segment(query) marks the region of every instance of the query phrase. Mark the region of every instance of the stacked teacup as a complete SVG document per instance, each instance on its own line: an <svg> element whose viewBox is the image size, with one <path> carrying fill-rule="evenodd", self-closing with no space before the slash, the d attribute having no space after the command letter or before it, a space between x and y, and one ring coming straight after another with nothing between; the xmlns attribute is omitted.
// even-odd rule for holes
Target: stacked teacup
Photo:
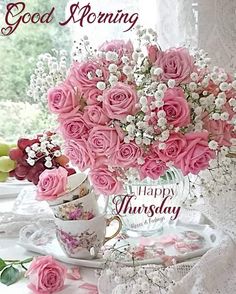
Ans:
<svg viewBox="0 0 236 294"><path fill-rule="evenodd" d="M101 214L98 207L97 198L92 188L86 175L82 173L72 175L67 178L67 184L63 192L50 199L43 199L47 200L55 216L56 232L57 239L63 250L68 256L73 258L88 259L95 258L100 250L104 243L118 235L121 229L121 220L116 216L107 219L104 214ZM53 171L47 172L46 178L42 173L37 190L42 190L42 186L48 187L48 183L52 178L55 182L56 177L52 177ZM114 219L119 222L119 226L116 232L109 238L106 237L106 229ZM62 174L61 181L65 180ZM58 186L60 187L61 183L57 182ZM57 186L54 186L54 192ZM57 188L57 192L61 191ZM51 179L49 179L51 174Z"/></svg>

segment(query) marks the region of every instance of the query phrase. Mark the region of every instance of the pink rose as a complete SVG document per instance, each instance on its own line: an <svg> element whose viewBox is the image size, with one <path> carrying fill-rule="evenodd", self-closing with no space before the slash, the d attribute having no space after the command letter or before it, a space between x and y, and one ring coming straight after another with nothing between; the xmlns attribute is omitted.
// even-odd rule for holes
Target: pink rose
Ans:
<svg viewBox="0 0 236 294"><path fill-rule="evenodd" d="M105 91L104 93L103 108L108 117L112 119L116 119L120 120L125 118L126 116L130 114L131 115L136 113L136 108L135 106L138 100L136 91L131 87L125 84L121 83L117 83L115 86Z"/></svg>
<svg viewBox="0 0 236 294"><path fill-rule="evenodd" d="M154 64L156 61L160 50L159 49L156 45L149 45L147 46L148 54L148 58L151 64Z"/></svg>
<svg viewBox="0 0 236 294"><path fill-rule="evenodd" d="M131 143L122 143L117 151L113 155L111 161L112 159L111 166L113 162L116 166L125 167L133 167L137 165L137 159L141 157L142 153L140 147L138 147L135 143L129 142Z"/></svg>
<svg viewBox="0 0 236 294"><path fill-rule="evenodd" d="M230 140L233 138L236 138L236 134L234 131L234 127L226 121L209 119L209 116L208 116L203 119L204 123L204 129L206 129L209 133L210 139L213 140L217 141L220 147L225 146L230 147L232 144Z"/></svg>
<svg viewBox="0 0 236 294"><path fill-rule="evenodd" d="M83 137L87 137L89 128L86 123L81 112L75 112L64 115L59 116L60 130L62 134L65 139L72 139L77 140L82 138Z"/></svg>
<svg viewBox="0 0 236 294"><path fill-rule="evenodd" d="M85 62L80 63L76 62L71 67L69 75L68 80L74 87L78 87L79 90L88 101L87 100L88 104L99 104L98 100L97 102L97 97L102 94L102 91L98 90L97 87L97 83L101 81L106 81L108 77L108 73L107 69L103 66L100 65L100 64L90 60ZM97 74L97 70L101 70L101 76Z"/></svg>
<svg viewBox="0 0 236 294"><path fill-rule="evenodd" d="M158 147L158 143L155 147L154 145L154 150L158 155L161 160L165 162L172 161L173 163L184 150L186 146L186 139L184 135L180 133L171 133L167 141L164 142L166 146L165 145L165 149L161 150Z"/></svg>
<svg viewBox="0 0 236 294"><path fill-rule="evenodd" d="M51 112L58 114L71 112L75 108L79 107L79 95L77 91L72 87L65 83L51 89L49 89L48 94L48 105Z"/></svg>
<svg viewBox="0 0 236 294"><path fill-rule="evenodd" d="M189 51L185 48L173 48L164 52L160 52L155 63L156 66L162 68L163 72L161 76L161 80L166 81L170 79L174 79L176 81L176 85L188 82L190 75L194 70L194 67L193 58L189 53Z"/></svg>
<svg viewBox="0 0 236 294"><path fill-rule="evenodd" d="M92 169L90 173L90 178L96 192L101 193L108 196L116 194L122 192L122 183L118 181L117 176L117 174L108 170L107 167L103 166L103 167Z"/></svg>
<svg viewBox="0 0 236 294"><path fill-rule="evenodd" d="M183 90L180 88L172 88L174 89L169 89L165 92L163 109L166 113L166 116L167 122L175 127L186 127L190 122L190 111L188 103L186 99L185 98Z"/></svg>
<svg viewBox="0 0 236 294"><path fill-rule="evenodd" d="M84 92L84 96L86 99L87 106L88 105L100 105L101 103L98 99L98 97L102 95L104 93L96 87L91 87L91 88Z"/></svg>
<svg viewBox="0 0 236 294"><path fill-rule="evenodd" d="M49 294L54 293L63 289L67 270L65 266L57 262L53 257L49 256L40 256L35 258L34 259L25 275L29 278L30 285L29 283L28 288L33 291L33 293L38 294Z"/></svg>
<svg viewBox="0 0 236 294"><path fill-rule="evenodd" d="M88 141L88 143L91 149L98 157L102 156L106 156L108 157L117 150L118 150L120 144L120 140L116 130L114 128L103 126L98 126L93 128L89 134Z"/></svg>
<svg viewBox="0 0 236 294"><path fill-rule="evenodd" d="M145 161L145 162L141 167L139 172L140 176L141 181L142 180L148 177L154 180L157 180L160 176L164 175L167 169L166 163L158 158L155 154L151 154L144 159Z"/></svg>
<svg viewBox="0 0 236 294"><path fill-rule="evenodd" d="M94 161L93 154L88 145L86 141L86 140L81 139L76 141L70 140L66 142L65 147L65 153L69 158L72 163L78 167L80 171L83 171L92 166L92 165Z"/></svg>
<svg viewBox="0 0 236 294"><path fill-rule="evenodd" d="M130 57L131 57L134 50L133 45L131 41L126 42L123 40L114 40L109 42L107 41L101 45L99 49L102 51L106 52L110 51L115 52L118 54L118 60L117 64L119 64L119 66L122 62L121 59L123 55Z"/></svg>
<svg viewBox="0 0 236 294"><path fill-rule="evenodd" d="M184 151L180 154L176 160L175 165L177 167L181 169L184 175L187 175L188 173L197 174L202 170L203 170L209 167L209 162L210 160L215 158L216 155L214 151L210 150L208 146L208 136L209 136L208 132L197 132L193 133L190 133L185 135L186 140L187 144Z"/></svg>
<svg viewBox="0 0 236 294"><path fill-rule="evenodd" d="M37 187L37 200L46 200L48 201L53 200L57 198L66 191L67 187L68 181L67 182L68 171L62 167L61 167L49 170L47 169L42 172L39 177L39 181Z"/></svg>
<svg viewBox="0 0 236 294"><path fill-rule="evenodd" d="M90 127L92 127L98 125L106 125L110 120L105 114L103 109L100 106L96 105L92 105L84 108L84 119L86 124Z"/></svg>
<svg viewBox="0 0 236 294"><path fill-rule="evenodd" d="M68 75L68 80L73 86L78 87L83 92L85 92L91 88L96 87L97 83L100 81L104 80L104 76L107 76L107 72L106 75L103 67L99 64L93 61L89 60L90 61L81 62L83 63L74 62L70 70L69 77ZM101 70L102 72L102 76L98 77L96 72L97 70Z"/></svg>

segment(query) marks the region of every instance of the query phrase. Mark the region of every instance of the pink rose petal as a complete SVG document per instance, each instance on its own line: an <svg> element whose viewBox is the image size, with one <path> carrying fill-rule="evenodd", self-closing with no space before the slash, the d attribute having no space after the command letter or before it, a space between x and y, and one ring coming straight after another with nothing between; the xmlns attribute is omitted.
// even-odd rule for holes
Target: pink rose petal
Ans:
<svg viewBox="0 0 236 294"><path fill-rule="evenodd" d="M78 267L74 267L70 269L69 269L67 273L67 278L73 280L77 280L81 279L81 275L80 274L79 269Z"/></svg>

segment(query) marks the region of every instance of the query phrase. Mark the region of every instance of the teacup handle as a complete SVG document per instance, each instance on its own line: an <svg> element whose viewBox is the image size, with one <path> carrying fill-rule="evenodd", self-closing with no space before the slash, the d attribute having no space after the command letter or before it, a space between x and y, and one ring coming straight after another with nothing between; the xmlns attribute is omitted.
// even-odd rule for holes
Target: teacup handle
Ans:
<svg viewBox="0 0 236 294"><path fill-rule="evenodd" d="M119 225L118 229L117 230L113 235L109 237L105 237L104 244L118 235L122 228L122 222L120 218L118 217L120 216L114 216L112 217L111 217L107 219L106 220L106 224L108 227L111 223L111 222L115 220L118 221Z"/></svg>

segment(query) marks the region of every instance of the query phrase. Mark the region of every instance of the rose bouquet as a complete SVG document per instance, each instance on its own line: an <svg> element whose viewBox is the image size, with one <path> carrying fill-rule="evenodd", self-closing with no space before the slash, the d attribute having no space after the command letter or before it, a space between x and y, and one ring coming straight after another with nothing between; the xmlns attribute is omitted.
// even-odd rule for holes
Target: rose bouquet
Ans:
<svg viewBox="0 0 236 294"><path fill-rule="evenodd" d="M136 178L142 180L148 177L155 180L164 175L171 165L181 170L184 175L192 174L196 175L201 171L210 167L211 162L219 157L223 160L236 140L236 77L229 74L219 67L210 67L210 60L205 52L196 50L192 52L186 48L171 48L163 52L157 42L157 36L154 30L137 27L137 38L134 42L119 40L104 43L97 49L93 50L86 36L82 40L75 53L75 59L70 68L65 80L53 85L48 92L48 104L50 111L58 115L59 129L65 141L65 150L72 163L82 171L89 169L90 178L96 190L106 195L120 193L128 180Z"/></svg>

